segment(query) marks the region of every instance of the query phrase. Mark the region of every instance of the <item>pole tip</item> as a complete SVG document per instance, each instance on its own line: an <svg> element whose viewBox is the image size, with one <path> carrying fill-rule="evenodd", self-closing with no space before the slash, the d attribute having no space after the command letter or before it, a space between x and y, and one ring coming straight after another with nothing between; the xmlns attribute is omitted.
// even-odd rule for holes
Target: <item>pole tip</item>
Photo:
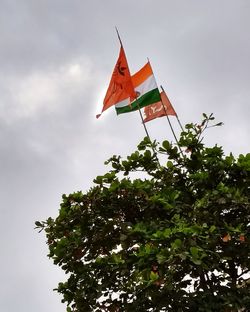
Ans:
<svg viewBox="0 0 250 312"><path fill-rule="evenodd" d="M122 47L122 42L120 36L117 26L115 26L116 31L119 41Z"/></svg>

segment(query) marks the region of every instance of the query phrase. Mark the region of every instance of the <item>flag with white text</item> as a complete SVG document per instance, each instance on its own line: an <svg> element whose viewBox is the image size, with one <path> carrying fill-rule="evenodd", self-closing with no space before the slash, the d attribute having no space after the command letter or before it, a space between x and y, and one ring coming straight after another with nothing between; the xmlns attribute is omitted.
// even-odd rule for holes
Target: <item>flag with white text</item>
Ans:
<svg viewBox="0 0 250 312"><path fill-rule="evenodd" d="M144 122L147 122L156 118L168 115L177 116L177 115L174 109L165 92L163 90L160 94L161 98L161 100L151 105L145 107L144 110Z"/></svg>

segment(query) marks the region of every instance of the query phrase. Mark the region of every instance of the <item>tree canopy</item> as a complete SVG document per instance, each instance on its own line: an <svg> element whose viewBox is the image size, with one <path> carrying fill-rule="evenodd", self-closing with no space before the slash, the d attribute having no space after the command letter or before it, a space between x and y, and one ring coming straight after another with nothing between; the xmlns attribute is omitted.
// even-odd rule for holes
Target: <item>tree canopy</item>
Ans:
<svg viewBox="0 0 250 312"><path fill-rule="evenodd" d="M202 138L206 129L222 124L213 124L213 116L204 114L201 124L187 124L179 139L178 145L165 141L160 144L145 138L138 146L136 151L124 159L119 156L113 156L105 163L111 167L106 174L96 177L93 187L85 193L80 191L63 196L58 216L54 219L50 217L45 221L36 221L38 229L45 230L49 249L49 257L67 273L65 282L60 282L57 289L67 304L67 311L85 312L90 311L129 311L133 312L160 311L226 311L250 311L250 154L235 156L231 154L226 156L221 146L206 147Z"/></svg>

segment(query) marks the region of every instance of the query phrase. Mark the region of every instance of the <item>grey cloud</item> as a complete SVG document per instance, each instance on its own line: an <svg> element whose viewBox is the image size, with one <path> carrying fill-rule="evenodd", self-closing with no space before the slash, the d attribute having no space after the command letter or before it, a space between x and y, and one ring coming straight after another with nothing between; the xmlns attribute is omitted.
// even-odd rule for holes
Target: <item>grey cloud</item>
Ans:
<svg viewBox="0 0 250 312"><path fill-rule="evenodd" d="M46 257L45 235L34 232L34 221L57 215L62 194L89 188L95 176L106 171L103 162L113 154L126 155L133 151L139 141L145 136L139 115L135 113L117 117L112 107L97 121L94 116L102 109L102 97L108 84L120 47L113 26L118 26L122 37L132 73L137 70L150 58L157 81L164 86L183 123L192 121L199 122L202 112L213 112L217 118L225 123L224 127L210 130L206 138L208 144L217 143L225 147L226 152L247 153L249 146L249 81L250 63L249 58L250 42L248 38L250 3L245 0L202 1L194 0L180 0L108 1L91 0L85 1L48 0L42 1L16 1L2 0L0 15L0 183L1 244L2 254L0 264L3 269L2 275L0 311L64 311L64 307L60 302L60 296L51 291L64 276ZM147 124L151 138L174 140L164 117ZM178 134L179 129L175 119L171 119Z"/></svg>

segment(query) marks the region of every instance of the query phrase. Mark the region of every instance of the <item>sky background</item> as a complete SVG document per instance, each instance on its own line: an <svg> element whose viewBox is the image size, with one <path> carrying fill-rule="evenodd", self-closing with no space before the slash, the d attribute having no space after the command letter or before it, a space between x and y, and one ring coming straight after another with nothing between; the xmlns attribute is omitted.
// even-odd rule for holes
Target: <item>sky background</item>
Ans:
<svg viewBox="0 0 250 312"><path fill-rule="evenodd" d="M244 0L132 0L80 0L0 0L0 201L1 280L0 289L0 311L7 312L58 312L65 311L60 295L52 290L66 277L46 256L48 252L44 233L38 234L34 227L34 221L57 216L62 194L81 190L85 191L90 187L95 176L109 170L104 165L104 161L114 154L126 156L133 151L145 135L138 112L117 116L112 107L97 120L94 116L101 111L103 98L119 53L119 44L114 27L119 27L131 73L135 72L150 59L157 82L163 85L183 124L200 121L202 113L214 113L216 120L224 122L225 126L209 130L204 141L209 145L219 144L223 146L226 154L231 152L235 155L249 153L250 112L249 108L250 92L250 0ZM165 118L159 118L147 124L151 138L174 140ZM179 129L175 119L171 117L174 127L179 135Z"/></svg>

